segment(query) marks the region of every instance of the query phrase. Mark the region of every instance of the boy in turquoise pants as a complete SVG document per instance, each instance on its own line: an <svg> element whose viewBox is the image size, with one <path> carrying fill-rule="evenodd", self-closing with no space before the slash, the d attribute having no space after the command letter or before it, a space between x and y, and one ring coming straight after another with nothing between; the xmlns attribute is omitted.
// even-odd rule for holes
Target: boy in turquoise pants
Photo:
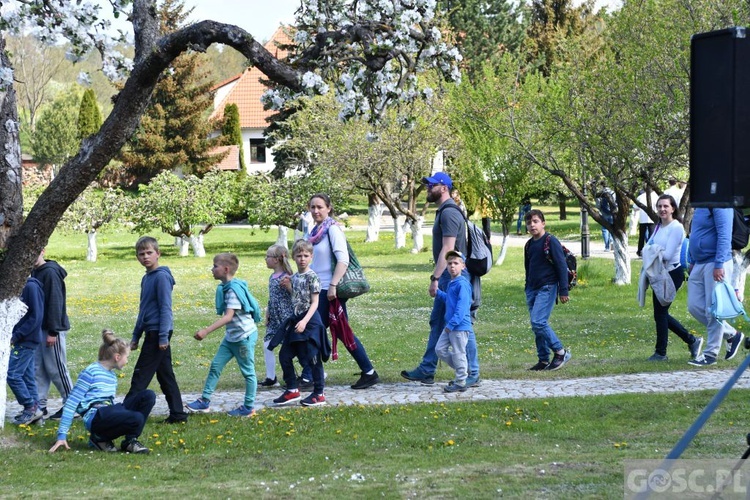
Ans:
<svg viewBox="0 0 750 500"><path fill-rule="evenodd" d="M223 369L232 358L236 359L245 381L245 399L244 404L229 412L229 416L251 417L255 414L254 407L257 385L254 361L254 347L257 341L258 332L256 324L261 320L259 303L250 293L245 281L233 278L240 264L236 255L229 253L222 253L214 256L212 272L215 279L221 281L216 293L216 311L222 317L211 325L196 332L194 338L200 341L213 331L226 325L226 333L211 364L201 397L185 406L190 413L206 413L210 411L210 401Z"/></svg>

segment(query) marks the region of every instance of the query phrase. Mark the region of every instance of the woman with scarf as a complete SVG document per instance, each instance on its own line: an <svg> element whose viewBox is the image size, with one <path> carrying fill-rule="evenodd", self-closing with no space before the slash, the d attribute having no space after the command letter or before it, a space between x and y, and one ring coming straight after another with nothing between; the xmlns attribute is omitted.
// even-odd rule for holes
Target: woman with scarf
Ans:
<svg viewBox="0 0 750 500"><path fill-rule="evenodd" d="M315 225L310 233L308 241L313 244L314 251L311 268L319 277L321 284L321 291L318 304L318 311L325 326L329 328L329 302L337 298L336 285L345 273L349 263L349 258L346 238L343 231L332 217L333 210L330 198L326 193L316 193L309 199L308 208ZM380 382L379 378L359 338L354 334L354 345L344 345L357 363L361 371L361 375L358 381L350 387L354 389L366 389ZM339 299L346 316L346 299ZM310 375L303 373L302 378L311 380ZM337 264L332 266L334 255Z"/></svg>

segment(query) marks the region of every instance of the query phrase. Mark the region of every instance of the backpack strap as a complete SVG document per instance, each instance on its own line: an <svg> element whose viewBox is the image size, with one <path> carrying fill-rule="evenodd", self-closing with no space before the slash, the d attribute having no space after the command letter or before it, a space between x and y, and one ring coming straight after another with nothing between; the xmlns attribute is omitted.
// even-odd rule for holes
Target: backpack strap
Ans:
<svg viewBox="0 0 750 500"><path fill-rule="evenodd" d="M436 215L436 222L441 215L444 209L452 207L458 210L464 220L465 237L466 249L465 256L468 257L471 253L472 250L471 245L471 239L469 233L468 220L459 207L455 204L449 204L443 206L437 210ZM456 247L455 250L460 250Z"/></svg>

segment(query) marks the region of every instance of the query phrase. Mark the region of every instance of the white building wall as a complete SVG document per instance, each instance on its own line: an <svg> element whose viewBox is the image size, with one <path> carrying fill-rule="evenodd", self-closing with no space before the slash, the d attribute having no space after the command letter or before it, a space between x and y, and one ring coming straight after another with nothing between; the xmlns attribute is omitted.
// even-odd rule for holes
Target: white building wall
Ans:
<svg viewBox="0 0 750 500"><path fill-rule="evenodd" d="M272 148L266 148L265 155L265 163L251 162L251 156L250 139L264 139L263 133L264 129L256 129L242 128L243 151L247 174L264 173L271 172L275 167Z"/></svg>

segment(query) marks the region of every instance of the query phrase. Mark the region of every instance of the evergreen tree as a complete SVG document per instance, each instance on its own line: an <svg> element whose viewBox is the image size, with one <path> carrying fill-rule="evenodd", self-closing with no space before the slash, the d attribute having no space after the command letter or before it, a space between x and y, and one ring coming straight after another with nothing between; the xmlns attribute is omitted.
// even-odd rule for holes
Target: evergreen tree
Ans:
<svg viewBox="0 0 750 500"><path fill-rule="evenodd" d="M212 84L206 75L198 53L187 52L175 59L170 71L164 73L156 87L138 130L128 142L128 146L121 154L121 158L135 184L146 183L162 170L179 170L186 174L203 175L223 158L222 154L214 155L207 153L221 143L221 137L209 139L209 134L216 128L205 118L214 104L210 89ZM165 0L159 11L161 32L165 34L175 31L185 23L192 10L184 11L184 3L180 0Z"/></svg>
<svg viewBox="0 0 750 500"><path fill-rule="evenodd" d="M239 109L237 105L232 103L225 106L224 113L224 123L222 129L222 134L225 139L225 144L234 145L239 145L240 165L241 172L246 172L244 153L243 143L241 131Z"/></svg>
<svg viewBox="0 0 750 500"><path fill-rule="evenodd" d="M32 147L34 160L42 164L52 165L57 169L78 151L80 144L77 128L71 127L71 123L75 123L79 107L80 95L75 89L71 89L58 96L52 103L42 111L32 137Z"/></svg>
<svg viewBox="0 0 750 500"><path fill-rule="evenodd" d="M439 0L439 7L446 12L448 22L455 34L456 41L464 58L464 66L469 77L473 82L475 77L482 77L482 64L497 62L505 51L515 52L523 43L526 27L520 10L524 7L515 6L515 2L507 0Z"/></svg>
<svg viewBox="0 0 750 500"><path fill-rule="evenodd" d="M81 102L78 118L78 138L81 140L97 132L102 124L102 116L97 103L94 91L93 89L87 89L84 93Z"/></svg>

